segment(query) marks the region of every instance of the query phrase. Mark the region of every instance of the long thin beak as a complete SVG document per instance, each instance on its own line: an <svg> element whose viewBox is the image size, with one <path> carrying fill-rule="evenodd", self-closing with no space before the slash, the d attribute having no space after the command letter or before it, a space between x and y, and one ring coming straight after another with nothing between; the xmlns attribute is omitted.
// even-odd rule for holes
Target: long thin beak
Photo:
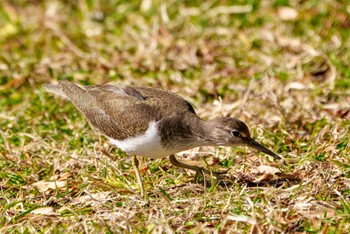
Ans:
<svg viewBox="0 0 350 234"><path fill-rule="evenodd" d="M281 159L282 158L265 147L254 140L252 139L250 139L245 142L246 145L257 150L265 153L277 159Z"/></svg>

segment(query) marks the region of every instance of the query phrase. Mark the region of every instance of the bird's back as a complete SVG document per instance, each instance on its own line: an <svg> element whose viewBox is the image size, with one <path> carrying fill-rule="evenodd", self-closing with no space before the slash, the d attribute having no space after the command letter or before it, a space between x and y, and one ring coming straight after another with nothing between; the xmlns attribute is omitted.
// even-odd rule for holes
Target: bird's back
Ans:
<svg viewBox="0 0 350 234"><path fill-rule="evenodd" d="M173 113L183 113L188 112L195 113L191 105L178 95L154 88L146 87L140 87L104 85L88 86L82 88L68 81L61 81L56 85L43 85L49 91L67 97L85 116L92 125L104 134L111 138L121 140L137 135L143 134L148 128L150 122L156 122Z"/></svg>

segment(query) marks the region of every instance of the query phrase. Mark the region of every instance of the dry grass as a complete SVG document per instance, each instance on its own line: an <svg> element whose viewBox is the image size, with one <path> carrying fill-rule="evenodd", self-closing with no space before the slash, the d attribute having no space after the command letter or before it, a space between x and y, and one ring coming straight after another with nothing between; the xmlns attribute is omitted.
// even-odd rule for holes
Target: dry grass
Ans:
<svg viewBox="0 0 350 234"><path fill-rule="evenodd" d="M113 1L74 1L74 4L60 1L4 1L0 5L0 233L112 233L125 232L252 233L346 233L350 228L350 160L349 151L350 111L350 33L350 5L344 1L263 1L241 1L235 5L230 5L225 1L211 1L200 4L181 1L160 1L144 0L141 4ZM225 184L214 181L204 184L191 183L192 173L172 167L167 159L157 160L142 159L141 172L147 194L147 200L140 197L130 158L109 144L106 139L93 131L70 103L45 93L39 85L52 81L66 79L83 84L110 82L158 87L178 93L193 103L200 116L207 119L229 114L248 122L254 138L285 158L284 164L245 148L201 148L180 154L183 158L200 160L203 156L213 168L228 168L233 181Z"/></svg>

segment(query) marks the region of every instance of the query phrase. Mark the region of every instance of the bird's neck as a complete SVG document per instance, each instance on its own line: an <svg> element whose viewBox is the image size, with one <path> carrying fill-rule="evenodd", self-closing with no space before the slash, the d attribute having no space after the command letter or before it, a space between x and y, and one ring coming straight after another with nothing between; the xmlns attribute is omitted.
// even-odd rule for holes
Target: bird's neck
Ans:
<svg viewBox="0 0 350 234"><path fill-rule="evenodd" d="M193 131L196 131L196 136L200 135L199 139L202 144L200 145L203 146L224 146L226 142L226 140L224 136L223 138L224 132L224 131L220 126L218 119L207 121L200 119L198 123L200 127Z"/></svg>
<svg viewBox="0 0 350 234"><path fill-rule="evenodd" d="M224 145L224 143L221 132L222 131L219 127L219 122L215 119L210 121L206 121L191 113L183 113L179 121L179 115L174 115L174 118L169 117L166 121L163 126L164 129L161 129L162 139L168 142L181 142L182 145L187 145L186 148L192 147L205 146L217 146Z"/></svg>

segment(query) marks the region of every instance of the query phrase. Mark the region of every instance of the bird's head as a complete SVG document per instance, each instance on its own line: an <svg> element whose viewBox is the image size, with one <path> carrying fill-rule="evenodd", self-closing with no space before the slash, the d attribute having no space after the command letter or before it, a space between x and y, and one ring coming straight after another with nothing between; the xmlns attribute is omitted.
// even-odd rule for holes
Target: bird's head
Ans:
<svg viewBox="0 0 350 234"><path fill-rule="evenodd" d="M251 138L249 130L245 123L235 118L227 117L222 117L211 121L212 130L211 131L212 136L217 145L232 147L233 146L247 146L253 148L257 150L265 153L277 159L281 159L281 157L271 151Z"/></svg>

